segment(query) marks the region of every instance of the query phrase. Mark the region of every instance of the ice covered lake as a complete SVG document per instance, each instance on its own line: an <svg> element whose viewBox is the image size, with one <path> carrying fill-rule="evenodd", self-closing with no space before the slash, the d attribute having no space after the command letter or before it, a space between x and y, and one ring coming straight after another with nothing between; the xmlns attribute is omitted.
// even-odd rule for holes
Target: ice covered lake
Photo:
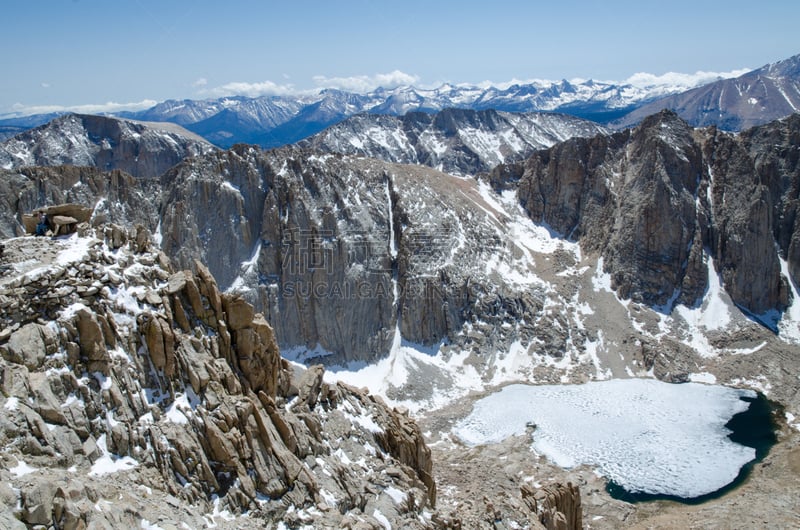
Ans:
<svg viewBox="0 0 800 530"><path fill-rule="evenodd" d="M610 491L631 495L633 500L664 497L688 501L700 499L726 488L739 478L741 470L758 457L756 448L735 442L756 432L774 437L769 409L762 395L761 412L753 416L751 404L759 404L754 391L694 383L672 384L650 379L626 379L595 382L579 385L511 385L476 402L472 413L455 426L454 434L468 445L495 443L513 435L523 435L529 425L534 424L533 449L561 467L570 468L584 463L593 466L609 481Z"/></svg>

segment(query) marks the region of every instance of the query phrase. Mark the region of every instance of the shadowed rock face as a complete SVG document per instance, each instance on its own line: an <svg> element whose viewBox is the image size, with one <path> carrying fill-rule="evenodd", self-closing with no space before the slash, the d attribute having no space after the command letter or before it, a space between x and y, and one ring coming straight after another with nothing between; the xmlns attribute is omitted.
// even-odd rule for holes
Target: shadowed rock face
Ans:
<svg viewBox="0 0 800 530"><path fill-rule="evenodd" d="M137 179L120 171L104 172L93 167L60 166L56 167L24 167L14 171L0 170L0 201L4 214L0 215L0 239L23 235L25 231L21 222L22 216L53 205L72 203L83 205L94 210L90 222L94 227L104 223L114 223L131 226L138 223L154 232L158 224L158 205L160 201L158 182L152 179Z"/></svg>
<svg viewBox="0 0 800 530"><path fill-rule="evenodd" d="M515 245L503 232L508 213L485 201L474 179L463 179L418 166L390 164L376 160L317 154L312 151L290 148L267 152L242 145L227 152L195 159L174 168L162 178L162 189L169 190L161 206L163 250L186 268L197 255L205 262L222 287L242 294L273 323L280 345L323 349L339 355L337 361L369 360L385 355L400 333L405 340L430 346L454 339L466 323L498 328L504 322L527 321L526 338L545 332L530 325L542 304L538 289L522 289L487 268L487 262L510 263L521 260ZM507 334L474 330L474 348L491 347L492 336L507 346L513 339Z"/></svg>
<svg viewBox="0 0 800 530"><path fill-rule="evenodd" d="M161 209L163 249L182 265L189 266L195 257L203 258L224 289L235 288L256 305L275 326L281 344L317 346L358 359L387 350L396 319L392 289L392 263L388 256L390 207L386 201L387 177L381 164L344 162L328 154L323 160L310 152L291 150L266 152L243 145L219 155L193 160L175 168L161 179L167 193Z"/></svg>
<svg viewBox="0 0 800 530"><path fill-rule="evenodd" d="M776 243L783 256L788 258L793 281L797 281L795 213L798 181L797 154L798 117L793 117L734 136L711 129L694 131L673 113L666 111L646 119L639 127L612 136L570 140L535 155L523 163L496 169L491 176L496 187L517 181L520 202L534 221L546 223L564 236L580 240L583 247L599 251L604 257L605 270L611 274L614 288L623 297L670 309L674 302L694 304L707 286L706 269L702 262L702 248L707 248L730 296L739 306L756 315L788 306L788 288L780 273L779 253L775 252Z"/></svg>
<svg viewBox="0 0 800 530"><path fill-rule="evenodd" d="M742 132L739 137L753 163L757 178L767 186L772 207L772 229L775 240L783 255L787 258L792 279L796 284L800 277L800 227L797 222L800 204L800 114L795 114L786 119Z"/></svg>

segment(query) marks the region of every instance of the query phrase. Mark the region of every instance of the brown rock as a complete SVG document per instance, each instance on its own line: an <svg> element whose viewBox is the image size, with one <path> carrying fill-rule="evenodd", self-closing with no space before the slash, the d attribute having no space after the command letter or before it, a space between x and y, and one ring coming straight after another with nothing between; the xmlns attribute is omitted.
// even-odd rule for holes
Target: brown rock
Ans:
<svg viewBox="0 0 800 530"><path fill-rule="evenodd" d="M313 410L316 405L322 385L324 370L324 365L315 365L308 368L302 375L297 385L298 391L298 402L306 405L309 410Z"/></svg>
<svg viewBox="0 0 800 530"><path fill-rule="evenodd" d="M252 323L255 313L253 306L245 300L239 296L226 294L222 296L222 304L227 317L227 321L230 329L235 331L250 325Z"/></svg>
<svg viewBox="0 0 800 530"><path fill-rule="evenodd" d="M105 337L102 329L94 313L84 309L80 309L76 315L81 355L88 360L87 366L90 371L100 371L105 375L109 375L109 367L110 357L105 344Z"/></svg>
<svg viewBox="0 0 800 530"><path fill-rule="evenodd" d="M174 375L175 369L175 359L174 350L175 336L170 326L163 318L158 315L151 315L151 317L144 326L145 341L156 369L162 369L167 377Z"/></svg>
<svg viewBox="0 0 800 530"><path fill-rule="evenodd" d="M540 521L548 530L582 530L582 511L580 493L578 487L568 483L564 485L559 483L545 487L535 492L529 486L525 485L520 489L525 502L536 507Z"/></svg>
<svg viewBox="0 0 800 530"><path fill-rule="evenodd" d="M166 287L167 293L174 294L178 293L183 290L186 284L186 275L184 271L179 271L174 274L169 278L168 283Z"/></svg>
<svg viewBox="0 0 800 530"><path fill-rule="evenodd" d="M8 342L5 356L9 361L24 365L30 370L36 370L41 366L45 359L46 354L53 353L57 338L55 333L50 328L34 323L30 323L23 326L11 334Z"/></svg>

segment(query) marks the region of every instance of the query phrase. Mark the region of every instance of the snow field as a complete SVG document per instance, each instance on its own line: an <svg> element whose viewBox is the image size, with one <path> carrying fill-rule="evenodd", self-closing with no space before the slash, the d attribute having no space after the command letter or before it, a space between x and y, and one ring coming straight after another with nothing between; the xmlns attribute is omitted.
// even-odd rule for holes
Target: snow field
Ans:
<svg viewBox="0 0 800 530"><path fill-rule="evenodd" d="M534 426L532 449L565 468L586 464L597 467L601 474L629 491L693 498L718 490L734 480L742 466L755 457L755 450L732 442L727 437L730 432L725 425L733 415L746 410L748 405L740 397L755 397L752 391L691 383L676 385L649 379L629 379L587 383L583 385L509 386L477 402L471 414L456 425L453 434L469 445L495 443L513 435L524 435L528 426Z"/></svg>

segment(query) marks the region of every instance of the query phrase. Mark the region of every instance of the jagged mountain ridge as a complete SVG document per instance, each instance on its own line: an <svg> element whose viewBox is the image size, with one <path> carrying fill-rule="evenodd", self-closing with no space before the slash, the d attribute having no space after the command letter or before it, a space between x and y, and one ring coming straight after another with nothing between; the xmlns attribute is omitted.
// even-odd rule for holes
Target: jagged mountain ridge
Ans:
<svg viewBox="0 0 800 530"><path fill-rule="evenodd" d="M379 357L390 350L398 329L404 339L421 344L468 344L476 321L497 349L549 333L550 319L533 317L550 296L568 303L553 285L538 280L537 253L529 245L570 249L560 254L563 265L580 261L580 247L601 257L618 295L670 313L677 302L692 307L700 302L709 285L707 266L711 258L732 301L772 327L792 301L787 280L798 281L798 253L792 190L798 177L795 153L798 121L795 117L734 136L713 129L693 130L672 113L661 113L628 132L565 141L522 162L498 166L490 176L495 191L471 179L459 179L430 169L290 148L266 152L247 146L186 160L160 178L161 194L145 199L155 214L144 223L161 237L162 247L181 267L191 267L195 258L204 260L222 287L244 293L274 324L280 345L332 352L347 360ZM66 185L56 171L18 174L12 195L30 197L26 205L38 196L19 189L40 190ZM146 192L105 206L107 216L127 218L142 210L123 201L141 201ZM92 186L70 185L86 201L98 200ZM555 354L565 346L553 337L542 343ZM539 237L539 222L564 238ZM315 285L344 290L336 293L308 291ZM352 295L363 285L370 296ZM400 292L392 295L395 278Z"/></svg>
<svg viewBox="0 0 800 530"><path fill-rule="evenodd" d="M720 80L679 94L671 95L643 105L610 125L617 128L626 127L636 124L646 117L663 109L671 109L694 127L703 127L713 125L728 131L738 131L770 122L800 111L800 54L788 59L770 64L736 78Z"/></svg>
<svg viewBox="0 0 800 530"><path fill-rule="evenodd" d="M250 143L269 148L297 142L349 117L361 113L403 115L409 112L433 113L449 108L514 112L560 112L605 124L612 122L617 127L630 126L663 108L680 110L681 115L695 126L717 125L728 130L738 130L786 116L798 108L796 68L783 68L797 63L799 55L754 71L741 77L740 81L726 80L698 87L679 84L655 84L644 87L591 80L583 81L539 81L515 84L504 88L446 84L434 89L427 89L405 86L390 89L379 88L364 95L329 88L313 94L253 97L233 96L202 100L169 100L142 111L127 111L114 114L122 118L179 124L199 134L219 147L227 148L237 143ZM11 131L43 124L55 117L51 115L3 118L0 125L12 127ZM722 92L720 87L727 87L725 100L736 90L739 94L721 111L714 107Z"/></svg>
<svg viewBox="0 0 800 530"><path fill-rule="evenodd" d="M69 114L54 119L46 124L20 134L0 144L0 167L7 169L29 166L51 166L58 165L91 166L107 171L119 169L137 177L156 177L187 157L196 156L216 149L204 139L172 123L147 123L102 116Z"/></svg>
<svg viewBox="0 0 800 530"><path fill-rule="evenodd" d="M377 158L390 162L423 164L458 175L475 174L489 170L500 162L519 160L529 155L536 149L547 147L573 136L590 136L608 131L592 122L554 113L513 113L448 109L434 114L411 113L403 117L367 114L357 115L299 144L320 151L344 153ZM213 149L198 137L170 123L133 122L103 117L74 116L58 118L47 124L0 145L0 160L7 169L29 165L87 165L106 170L116 167L138 177L156 177L182 160L182 156L191 156Z"/></svg>
<svg viewBox="0 0 800 530"><path fill-rule="evenodd" d="M329 88L313 94L251 97L236 96L202 100L169 100L142 111L125 111L114 115L128 119L175 123L201 135L216 145L226 148L238 143L250 143L269 148L297 142L349 117L362 113L401 115L411 112L434 113L449 108L514 112L561 112L600 122L606 122L658 97L682 91L690 87L675 85L656 85L646 88L590 80L570 82L563 80L558 82L542 81L515 84L505 88L446 84L434 89L423 89L415 87L379 88L363 95ZM0 119L0 126L31 127L51 121L53 115Z"/></svg>
<svg viewBox="0 0 800 530"><path fill-rule="evenodd" d="M400 116L361 114L347 119L303 141L300 145L323 151L375 158L390 162L425 165L455 175L472 175L490 170L500 163L521 160L536 151L572 137L594 136L608 131L594 123L565 115L550 113L513 113L490 110L480 111L457 109L446 109L434 114L413 112Z"/></svg>
<svg viewBox="0 0 800 530"><path fill-rule="evenodd" d="M229 147L239 141L254 143L266 148L297 142L349 117L361 113L401 115L411 112L437 112L451 107L479 110L491 109L510 112L563 111L588 119L619 115L644 102L682 88L657 87L652 90L641 89L628 85L616 85L593 81L573 83L564 80L557 83L543 82L513 85L505 89L450 85L428 90L408 86L391 89L380 88L367 94L357 94L327 88L316 95L299 97L273 96L254 98L225 98L182 105L187 112L179 115L173 109L179 105L172 101L163 105L171 110L162 114L157 107L148 111L126 114L130 118L179 122L187 128L203 135L221 147ZM207 116L201 121L192 121L197 114ZM285 112L289 108L299 109L290 115Z"/></svg>

